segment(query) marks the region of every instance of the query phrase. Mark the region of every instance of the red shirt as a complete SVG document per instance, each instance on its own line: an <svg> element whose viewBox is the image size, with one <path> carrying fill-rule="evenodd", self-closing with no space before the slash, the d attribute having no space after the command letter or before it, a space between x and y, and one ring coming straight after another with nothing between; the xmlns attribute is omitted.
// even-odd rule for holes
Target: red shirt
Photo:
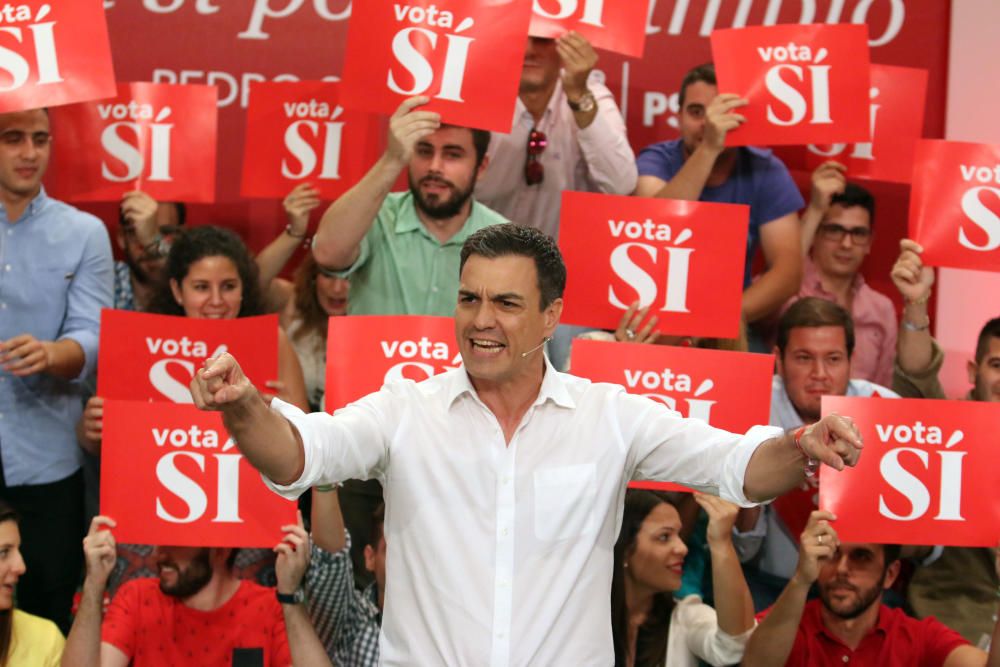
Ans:
<svg viewBox="0 0 1000 667"><path fill-rule="evenodd" d="M289 667L291 661L282 612L273 590L244 579L230 600L214 611L206 612L187 607L179 599L163 594L155 577L130 580L119 589L110 604L102 626L102 641L112 644L128 656L132 667L194 665L201 667L230 667L233 663L234 649L262 653L264 667Z"/></svg>
<svg viewBox="0 0 1000 667"><path fill-rule="evenodd" d="M821 616L822 603L818 598L806 604L791 653L785 667L830 667L859 666L886 667L940 667L952 650L968 643L964 638L932 617L919 620L908 616L899 610L881 605L876 625L853 651L825 628ZM759 618L766 616L767 611L760 613Z"/></svg>

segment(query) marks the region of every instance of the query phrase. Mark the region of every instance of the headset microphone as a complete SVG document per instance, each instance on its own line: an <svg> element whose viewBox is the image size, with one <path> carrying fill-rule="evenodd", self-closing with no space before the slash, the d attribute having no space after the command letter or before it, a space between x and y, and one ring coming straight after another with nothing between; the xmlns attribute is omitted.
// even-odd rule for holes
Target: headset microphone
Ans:
<svg viewBox="0 0 1000 667"><path fill-rule="evenodd" d="M528 356L542 347L551 340L551 337L546 336L543 340L539 345L527 351L522 353L521 356L523 358Z"/></svg>

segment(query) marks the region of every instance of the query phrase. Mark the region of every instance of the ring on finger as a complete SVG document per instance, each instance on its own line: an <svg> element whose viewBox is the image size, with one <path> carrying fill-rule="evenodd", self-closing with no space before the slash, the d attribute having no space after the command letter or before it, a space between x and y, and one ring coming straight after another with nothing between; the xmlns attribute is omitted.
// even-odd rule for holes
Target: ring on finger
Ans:
<svg viewBox="0 0 1000 667"><path fill-rule="evenodd" d="M635 339L636 335L636 334L633 330L626 328L625 330L625 334L628 339L631 340Z"/></svg>
<svg viewBox="0 0 1000 667"><path fill-rule="evenodd" d="M817 536L817 544L818 544L822 545L824 540L823 541L824 536L822 534Z"/></svg>

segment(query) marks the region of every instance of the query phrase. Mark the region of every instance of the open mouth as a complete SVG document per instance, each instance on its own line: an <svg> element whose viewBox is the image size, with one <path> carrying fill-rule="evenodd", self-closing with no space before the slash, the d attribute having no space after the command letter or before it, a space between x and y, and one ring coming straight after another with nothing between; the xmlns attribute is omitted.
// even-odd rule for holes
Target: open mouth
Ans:
<svg viewBox="0 0 1000 667"><path fill-rule="evenodd" d="M501 351L506 348L506 345L495 340L470 338L469 341L474 350L490 354L497 354Z"/></svg>

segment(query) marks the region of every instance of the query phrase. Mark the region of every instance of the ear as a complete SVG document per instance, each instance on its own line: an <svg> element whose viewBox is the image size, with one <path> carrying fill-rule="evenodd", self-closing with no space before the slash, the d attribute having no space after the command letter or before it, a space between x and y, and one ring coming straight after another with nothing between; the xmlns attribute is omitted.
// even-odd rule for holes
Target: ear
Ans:
<svg viewBox="0 0 1000 667"><path fill-rule="evenodd" d="M489 156L485 154L482 161L478 167L476 173L477 180L482 177L486 170L489 164Z"/></svg>
<svg viewBox="0 0 1000 667"><path fill-rule="evenodd" d="M776 361L776 372L780 377L784 378L784 372L782 355L780 349L776 346L774 346L773 351Z"/></svg>
<svg viewBox="0 0 1000 667"><path fill-rule="evenodd" d="M975 386L978 372L978 366L974 360L968 360L967 363L967 370L969 382L971 385Z"/></svg>
<svg viewBox="0 0 1000 667"><path fill-rule="evenodd" d="M124 234L120 227L119 228L116 234L116 241L118 246L120 250L124 251L126 246Z"/></svg>
<svg viewBox="0 0 1000 667"><path fill-rule="evenodd" d="M546 336L551 336L554 332L559 322L564 303L563 298L557 298L546 308L544 313L545 321L545 326L544 330Z"/></svg>
<svg viewBox="0 0 1000 667"><path fill-rule="evenodd" d="M178 305L183 306L182 293L179 285L175 279L171 278L169 282L172 294L173 294L174 298Z"/></svg>
<svg viewBox="0 0 1000 667"><path fill-rule="evenodd" d="M367 571L374 573L375 569L375 551L370 545L366 545L363 552L365 563L365 567Z"/></svg>
<svg viewBox="0 0 1000 667"><path fill-rule="evenodd" d="M892 587L900 572L901 566L901 562L898 558L887 569L882 589L887 590Z"/></svg>

